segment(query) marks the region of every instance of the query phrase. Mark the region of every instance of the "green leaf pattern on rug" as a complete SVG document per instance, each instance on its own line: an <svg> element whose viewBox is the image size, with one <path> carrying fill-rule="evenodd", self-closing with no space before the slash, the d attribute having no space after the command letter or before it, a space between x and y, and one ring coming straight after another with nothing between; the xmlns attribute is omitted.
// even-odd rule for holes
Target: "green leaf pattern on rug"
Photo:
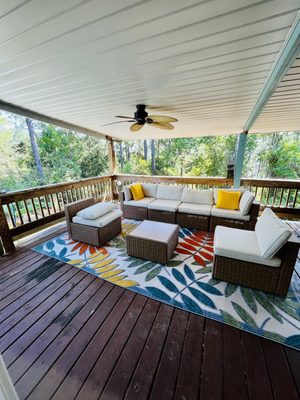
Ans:
<svg viewBox="0 0 300 400"><path fill-rule="evenodd" d="M257 312L257 305L251 290L250 290L247 288L241 286L241 293L246 303L252 311L256 314Z"/></svg>
<svg viewBox="0 0 300 400"><path fill-rule="evenodd" d="M231 302L235 310L242 320L247 324L253 327L256 327L257 329L257 325L253 318L251 316L243 307L233 301Z"/></svg>

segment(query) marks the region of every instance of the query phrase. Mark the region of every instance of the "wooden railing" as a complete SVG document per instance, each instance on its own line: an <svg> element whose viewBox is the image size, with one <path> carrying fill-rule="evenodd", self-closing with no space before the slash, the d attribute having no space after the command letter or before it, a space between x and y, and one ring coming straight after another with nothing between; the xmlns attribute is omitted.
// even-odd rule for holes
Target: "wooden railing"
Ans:
<svg viewBox="0 0 300 400"><path fill-rule="evenodd" d="M226 178L222 177L195 177L161 176L135 175L131 175L119 174L114 176L116 183L120 182L124 185L127 185L137 181L142 182L165 184L180 185L192 188L193 189L206 189L214 187L230 187L233 183L233 179Z"/></svg>
<svg viewBox="0 0 300 400"><path fill-rule="evenodd" d="M268 207L272 208L274 212L278 213L298 215L300 216L300 180L291 180L269 179L253 179L243 178L241 181L241 185L246 187L255 194L256 199L260 202L261 208Z"/></svg>
<svg viewBox="0 0 300 400"><path fill-rule="evenodd" d="M11 192L0 195L0 235L4 247L7 252L14 250L13 237L45 224L64 217L64 205L77 200L93 197L100 201L113 198L113 177L109 175L107 176L95 177L72 182L55 184Z"/></svg>
<svg viewBox="0 0 300 400"><path fill-rule="evenodd" d="M63 217L65 204L92 196L100 201L115 198L118 190L123 186L138 181L165 184L181 185L196 189L203 189L215 187L230 187L233 183L232 179L221 177L186 177L131 175L117 174L90 178L77 181L21 190L0 195L0 237L7 253L14 249L13 237ZM300 180L254 179L243 178L241 184L253 192L263 208L267 206L272 208L275 212L300 216Z"/></svg>

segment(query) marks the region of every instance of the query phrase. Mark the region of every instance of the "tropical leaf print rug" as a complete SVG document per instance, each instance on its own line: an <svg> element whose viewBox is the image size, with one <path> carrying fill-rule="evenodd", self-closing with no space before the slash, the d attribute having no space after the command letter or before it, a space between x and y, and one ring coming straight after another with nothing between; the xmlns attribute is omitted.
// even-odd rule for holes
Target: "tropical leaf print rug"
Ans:
<svg viewBox="0 0 300 400"><path fill-rule="evenodd" d="M300 291L299 278L295 272L288 295L285 299L269 294L213 279L211 275L213 256L213 237L211 233L180 229L179 236L179 243L174 255L168 265L164 265L128 256L126 250L126 234L134 229L140 222L129 220L124 220L122 234L116 237L103 248L99 248L70 240L67 233L63 234L35 247L35 251L65 262L108 281L136 292L174 306L233 326L295 348L300 349Z"/></svg>

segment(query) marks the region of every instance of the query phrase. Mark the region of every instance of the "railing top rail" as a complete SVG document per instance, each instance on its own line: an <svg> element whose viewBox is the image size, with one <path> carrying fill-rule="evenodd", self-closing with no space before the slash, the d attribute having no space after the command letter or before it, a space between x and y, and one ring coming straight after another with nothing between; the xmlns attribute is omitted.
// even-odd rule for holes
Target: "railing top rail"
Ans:
<svg viewBox="0 0 300 400"><path fill-rule="evenodd" d="M19 200L29 199L35 197L51 194L58 192L61 190L67 190L91 184L94 184L111 180L113 175L102 175L104 176L92 177L74 181L53 184L36 187L28 188L16 191L11 191L0 195L0 200L4 204L14 201Z"/></svg>
<svg viewBox="0 0 300 400"><path fill-rule="evenodd" d="M281 188L285 188L296 189L300 188L300 180L292 179L270 179L250 178L242 178L241 180L241 184L244 185L253 186Z"/></svg>
<svg viewBox="0 0 300 400"><path fill-rule="evenodd" d="M154 175L156 176L148 175L143 175L121 174L114 175L114 179L118 180L125 181L129 179L148 182L172 182L181 183L208 184L220 183L226 185L230 185L233 183L233 179L228 178L224 177L205 177L185 176L187 177L179 176L162 176Z"/></svg>

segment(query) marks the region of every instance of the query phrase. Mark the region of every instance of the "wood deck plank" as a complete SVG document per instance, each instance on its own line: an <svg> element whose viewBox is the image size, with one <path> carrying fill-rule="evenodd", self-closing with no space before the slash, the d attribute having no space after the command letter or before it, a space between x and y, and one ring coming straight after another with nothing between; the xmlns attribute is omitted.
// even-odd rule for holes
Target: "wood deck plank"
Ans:
<svg viewBox="0 0 300 400"><path fill-rule="evenodd" d="M43 302L31 312L27 318L23 319L2 336L1 339L0 348L1 352L5 352L8 347L20 337L26 334L27 330L39 320L47 311L51 309L53 305L67 294L76 284L80 282L83 278L79 273L75 273L68 281L49 297L47 302Z"/></svg>
<svg viewBox="0 0 300 400"><path fill-rule="evenodd" d="M102 287L99 295L95 296L87 304L65 328L60 334L41 355L18 381L15 386L17 391L21 397L26 398L36 388L37 393L38 391L44 392L45 388L42 383L38 387L38 384L44 376L51 368L60 355L72 341L80 331L84 330L86 334L85 340L87 345L93 328L97 329L98 323L103 322L109 313L113 305L117 302L123 291L119 288L107 283L105 283Z"/></svg>
<svg viewBox="0 0 300 400"><path fill-rule="evenodd" d="M175 309L170 326L164 348L149 399L154 400L160 398L162 398L166 400L173 399L175 394L177 380L181 359L182 349L184 341L186 330L189 314L178 309Z"/></svg>
<svg viewBox="0 0 300 400"><path fill-rule="evenodd" d="M162 303L157 314L156 319L150 333L139 361L138 362L129 386L125 395L125 400L132 400L147 399L152 387L152 382L154 381L155 375L167 335L169 327L174 310L173 308Z"/></svg>
<svg viewBox="0 0 300 400"><path fill-rule="evenodd" d="M248 391L250 399L270 400L274 399L271 382L269 376L262 345L261 341L259 337L251 334L241 330L241 334L244 352L245 362L245 372L247 377L248 385Z"/></svg>
<svg viewBox="0 0 300 400"><path fill-rule="evenodd" d="M66 357L74 364L66 376L61 373L59 377L57 374L56 379L60 382L65 376L64 380L53 397L53 399L73 399L79 391L86 380L97 361L100 355L127 311L135 296L134 292L125 291L124 292L104 322L82 352L75 362L70 357Z"/></svg>
<svg viewBox="0 0 300 400"><path fill-rule="evenodd" d="M14 277L28 267L35 263L39 260L44 259L45 261L45 256L39 253L33 254L30 251L27 256L21 259L16 262L12 262L12 264L5 268L0 267L1 274L0 279L0 283L1 285L9 279L15 279Z"/></svg>
<svg viewBox="0 0 300 400"><path fill-rule="evenodd" d="M52 274L28 291L23 295L19 296L17 299L2 310L0 316L0 337L13 322L17 322L28 314L56 290L66 282L73 274L74 269L70 266L64 265L63 268L60 268ZM3 328L4 322L5 320L5 328Z"/></svg>
<svg viewBox="0 0 300 400"><path fill-rule="evenodd" d="M133 301L128 311L122 320L102 353L76 397L79 400L86 400L84 399L94 400L98 399L126 343L144 307L147 300L144 296L136 296Z"/></svg>
<svg viewBox="0 0 300 400"><path fill-rule="evenodd" d="M201 379L200 398L201 400L212 399L223 399L223 383L224 379L223 358L223 346L222 341L223 325L215 321L207 319L206 324L204 340L204 348L202 370Z"/></svg>
<svg viewBox="0 0 300 400"><path fill-rule="evenodd" d="M156 316L159 307L159 303L153 300L149 299L135 327L132 332L124 349L99 399L104 400L108 400L112 398L123 398L126 391L135 368L135 366L138 361Z"/></svg>
<svg viewBox="0 0 300 400"><path fill-rule="evenodd" d="M6 363L9 365L37 338L41 335L46 328L57 319L72 302L76 300L85 289L87 289L94 279L93 275L89 275L82 277L77 273L73 281L69 285L64 285L64 292L58 293L60 289L53 295L53 306L49 309L22 335L22 337L15 341L3 354ZM15 328L18 329L18 324Z"/></svg>
<svg viewBox="0 0 300 400"><path fill-rule="evenodd" d="M223 361L224 369L223 367L224 379L224 400L228 400L235 399L244 400L248 399L247 380L244 371L244 363L245 363L242 345L241 332L237 329L227 325L223 325Z"/></svg>
<svg viewBox="0 0 300 400"><path fill-rule="evenodd" d="M300 352L294 349L288 347L284 347L284 349L289 365L291 373L294 379L295 384L297 388L299 398L300 400ZM274 350L277 352L278 350L279 349Z"/></svg>
<svg viewBox="0 0 300 400"><path fill-rule="evenodd" d="M203 346L205 327L205 319L190 313L184 345L183 346L181 363L178 378L175 397L176 400L188 399L193 400L198 399L199 395L203 350Z"/></svg>
<svg viewBox="0 0 300 400"><path fill-rule="evenodd" d="M281 399L298 400L299 398L296 386L295 385L293 377L289 370L289 366L284 351L281 347L280 351L276 351L277 347L276 343L269 340L262 340L262 343L266 360L267 367L271 382L274 395L275 399ZM300 374L300 371L297 372Z"/></svg>
<svg viewBox="0 0 300 400"><path fill-rule="evenodd" d="M95 294L100 288L104 282L101 280L95 279L88 288L59 315L43 333L34 340L12 365L10 365L9 370L13 382L17 382L20 378L34 362L71 321L83 308L87 303Z"/></svg>
<svg viewBox="0 0 300 400"><path fill-rule="evenodd" d="M62 264L57 260L53 260L55 259L49 260L42 259L37 262L33 264L20 276L16 276L16 279L4 283L1 289L0 296L0 301L2 306L2 300L18 290L17 297L22 287L26 285L24 291L27 287L31 287L39 283L38 277L42 274L45 274L48 269L52 269L53 265ZM27 284L30 282L31 286Z"/></svg>

